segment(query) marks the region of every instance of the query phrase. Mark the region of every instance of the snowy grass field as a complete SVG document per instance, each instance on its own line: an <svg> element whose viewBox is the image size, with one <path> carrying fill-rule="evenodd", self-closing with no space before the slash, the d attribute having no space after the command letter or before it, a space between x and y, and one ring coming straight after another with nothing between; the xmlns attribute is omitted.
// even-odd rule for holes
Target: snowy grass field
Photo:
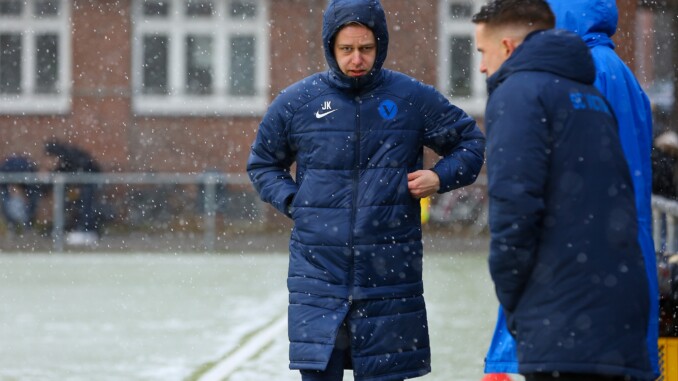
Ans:
<svg viewBox="0 0 678 381"><path fill-rule="evenodd" d="M212 255L200 254L98 254L0 254L0 380L83 381L97 380L230 381L299 381L298 372L287 369L287 341L285 319L287 300L286 282L287 258L285 254ZM479 381L482 377L483 357L491 336L497 307L484 253L428 254L425 260L425 295L428 307L433 357L433 372L420 380L437 381ZM348 371L345 380L353 379Z"/></svg>

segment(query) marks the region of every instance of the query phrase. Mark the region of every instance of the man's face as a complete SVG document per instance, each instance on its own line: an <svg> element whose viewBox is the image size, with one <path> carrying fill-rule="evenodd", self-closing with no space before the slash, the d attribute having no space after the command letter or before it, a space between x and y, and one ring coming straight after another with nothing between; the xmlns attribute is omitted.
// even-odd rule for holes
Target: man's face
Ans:
<svg viewBox="0 0 678 381"><path fill-rule="evenodd" d="M368 74L373 67L376 57L376 42L374 34L369 28L359 25L348 25L340 30L337 34L334 44L334 55L340 69L344 74L350 77L357 77Z"/></svg>
<svg viewBox="0 0 678 381"><path fill-rule="evenodd" d="M476 41L477 49L481 54L480 72L485 73L487 77L491 76L497 71L510 55L510 53L502 42L501 34L494 30L488 29L486 23L476 24Z"/></svg>

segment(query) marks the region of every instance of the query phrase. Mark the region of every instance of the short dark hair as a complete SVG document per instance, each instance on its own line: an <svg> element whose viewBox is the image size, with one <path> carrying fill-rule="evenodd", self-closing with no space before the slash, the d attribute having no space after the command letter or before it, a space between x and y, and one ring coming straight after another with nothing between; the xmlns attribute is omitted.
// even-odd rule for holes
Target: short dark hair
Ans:
<svg viewBox="0 0 678 381"><path fill-rule="evenodd" d="M493 0L481 7L480 11L473 16L472 22L477 24L484 23L492 27L509 25L516 26L526 26L533 30L550 29L555 26L555 17L548 3L544 0Z"/></svg>

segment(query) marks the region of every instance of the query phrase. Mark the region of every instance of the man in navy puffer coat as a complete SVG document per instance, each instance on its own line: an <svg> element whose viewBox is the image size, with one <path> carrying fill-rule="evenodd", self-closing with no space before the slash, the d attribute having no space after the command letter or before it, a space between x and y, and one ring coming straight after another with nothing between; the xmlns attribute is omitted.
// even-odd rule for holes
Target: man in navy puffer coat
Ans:
<svg viewBox="0 0 678 381"><path fill-rule="evenodd" d="M403 74L381 68L387 56L388 34L384 11L379 1L369 0L331 0L324 14L323 41L329 70L309 77L285 89L274 101L262 121L248 161L248 173L261 198L295 221L291 237L288 282L290 301L288 313L290 348L290 368L302 370L302 380L342 380L343 368L353 368L355 380L392 381L420 376L430 372L430 351L422 279L422 244L419 198L437 192L445 192L474 182L483 163L484 137L472 119L433 88ZM431 170L422 170L424 146L430 147L442 157ZM289 169L296 162L296 175L292 176Z"/></svg>
<svg viewBox="0 0 678 381"><path fill-rule="evenodd" d="M634 185L635 200L638 218L638 240L644 256L649 285L650 305L650 316L647 339L650 358L654 370L658 375L658 331L659 297L655 251L652 236L651 188L652 184L651 156L652 138L652 114L649 100L631 71L615 53L612 38L616 31L618 19L618 9L614 0L547 0L556 18L556 27L573 31L581 37L590 49L596 69L596 80L594 85L610 103L618 121L620 139ZM517 361L515 357L515 346L503 323L503 318L500 314L495 333L486 360L486 372L515 372L517 368Z"/></svg>
<svg viewBox="0 0 678 381"><path fill-rule="evenodd" d="M519 372L526 375L527 381L557 379L562 381L606 379L653 380L646 342L650 303L647 278L637 236L638 229L632 178L625 160L612 107L594 86L595 67L586 44L574 33L553 29L554 16L544 0L494 0L474 16L478 48L482 54L481 71L487 73L489 98L486 111L488 180L490 201L489 221L491 233L489 264L497 295L506 319L506 325L515 339Z"/></svg>

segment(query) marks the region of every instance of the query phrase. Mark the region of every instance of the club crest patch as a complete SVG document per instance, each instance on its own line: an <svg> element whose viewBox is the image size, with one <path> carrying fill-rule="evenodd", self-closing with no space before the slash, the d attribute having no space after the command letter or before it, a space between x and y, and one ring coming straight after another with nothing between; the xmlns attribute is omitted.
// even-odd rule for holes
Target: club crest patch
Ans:
<svg viewBox="0 0 678 381"><path fill-rule="evenodd" d="M379 105L378 109L380 114L383 119L387 120L391 120L395 118L398 113L398 107L395 102L389 99L382 101Z"/></svg>

